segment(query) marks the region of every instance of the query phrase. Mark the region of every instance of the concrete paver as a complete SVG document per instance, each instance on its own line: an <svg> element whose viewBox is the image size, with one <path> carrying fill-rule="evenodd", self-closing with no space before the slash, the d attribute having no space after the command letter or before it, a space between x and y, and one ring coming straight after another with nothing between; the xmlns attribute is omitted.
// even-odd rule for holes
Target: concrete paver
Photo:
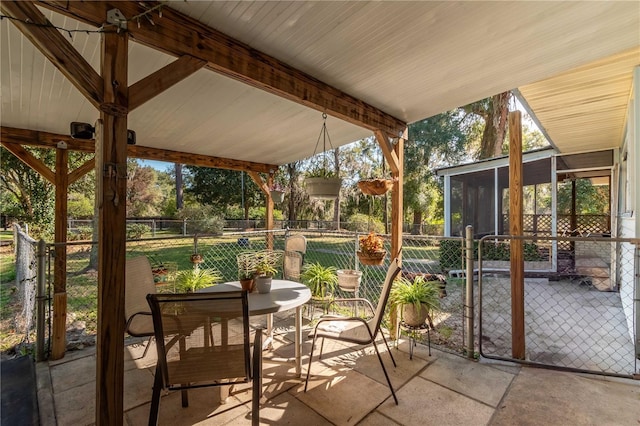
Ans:
<svg viewBox="0 0 640 426"><path fill-rule="evenodd" d="M303 392L310 342L304 344L302 378L296 377L292 342L283 333L274 339L275 350L263 352L263 395L260 415L262 424L305 425L359 425L363 426L394 425L541 425L569 424L640 425L640 382L530 368L512 364L468 360L433 348L431 357L426 346L415 347L413 360L408 359L408 340L400 340L397 349L391 348L398 366L394 368L383 344L378 345L399 399L399 406L394 403L373 348L356 348L342 343L326 341L322 360L314 360L308 393ZM37 371L40 417L44 425L61 425L93 424L95 417L95 349L70 353L65 359L38 365ZM215 388L189 389L190 407L182 408L179 392L164 392L160 404L160 425L248 425L251 421L251 385L235 385L225 404L216 403ZM144 358L140 358L145 346L137 345L125 349L125 366L124 421L127 426L146 425L148 420L155 359L154 347Z"/></svg>

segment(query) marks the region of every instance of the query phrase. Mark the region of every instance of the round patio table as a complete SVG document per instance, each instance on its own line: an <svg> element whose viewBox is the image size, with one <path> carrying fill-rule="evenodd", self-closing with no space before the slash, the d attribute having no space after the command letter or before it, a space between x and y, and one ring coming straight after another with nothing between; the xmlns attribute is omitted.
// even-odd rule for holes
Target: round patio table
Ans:
<svg viewBox="0 0 640 426"><path fill-rule="evenodd" d="M295 308L295 351L296 373L299 378L301 374L302 323L302 306L309 301L311 297L311 293L308 287L300 283L287 280L273 279L270 293L261 293L253 292L248 294L248 307L250 316L267 314L267 333L268 337L265 344L271 341L272 337L273 324L272 313L287 311ZM199 290L199 292L213 292L234 291L241 290L241 286L239 281L233 281L216 285Z"/></svg>

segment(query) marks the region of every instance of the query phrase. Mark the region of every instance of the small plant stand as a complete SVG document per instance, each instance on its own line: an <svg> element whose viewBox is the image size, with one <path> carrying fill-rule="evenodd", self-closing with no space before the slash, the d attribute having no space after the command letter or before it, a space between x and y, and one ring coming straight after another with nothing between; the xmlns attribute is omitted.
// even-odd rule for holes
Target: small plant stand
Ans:
<svg viewBox="0 0 640 426"><path fill-rule="evenodd" d="M426 323L420 326L411 326L407 325L403 320L400 324L401 330L405 331L409 338L409 346L410 360L412 360L414 348L417 344L418 337L426 330L428 341L428 353L430 357L431 355L430 328L430 326Z"/></svg>

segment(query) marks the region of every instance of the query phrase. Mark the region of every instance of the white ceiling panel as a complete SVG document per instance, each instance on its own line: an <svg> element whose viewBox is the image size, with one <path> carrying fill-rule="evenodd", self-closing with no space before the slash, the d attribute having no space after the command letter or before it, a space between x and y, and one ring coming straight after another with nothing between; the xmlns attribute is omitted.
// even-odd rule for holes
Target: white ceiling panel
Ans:
<svg viewBox="0 0 640 426"><path fill-rule="evenodd" d="M409 123L499 92L547 80L569 71L637 48L640 43L640 3L619 1L572 2L447 2L259 1L222 2L172 1L169 6ZM321 113L207 70L202 69L129 114L129 128L136 131L139 145L273 164L283 164L312 155L322 122ZM70 121L94 122L99 114L6 18L0 22L2 125L67 134ZM169 63L175 58L131 42L129 50L129 85ZM607 103L608 97L619 96L603 87L596 102L571 110L570 114L596 126L606 122L619 126L621 107ZM329 116L328 128L335 147L372 135L368 131ZM72 43L95 69L99 66L100 34L74 33ZM564 95L578 80L563 81L540 95L555 96L554 105L565 105ZM44 14L56 25L70 29L92 29L46 10ZM612 118L583 117L592 108L610 108ZM551 133L557 133L552 126L561 119L560 112L541 119ZM537 101L531 101L535 113Z"/></svg>

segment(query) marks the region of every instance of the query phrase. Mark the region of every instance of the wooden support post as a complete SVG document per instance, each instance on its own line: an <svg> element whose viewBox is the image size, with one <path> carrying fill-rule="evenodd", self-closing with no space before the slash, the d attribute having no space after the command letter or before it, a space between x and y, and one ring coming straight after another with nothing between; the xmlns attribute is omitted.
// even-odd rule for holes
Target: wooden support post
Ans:
<svg viewBox="0 0 640 426"><path fill-rule="evenodd" d="M270 189L273 185L273 175L269 172L266 184L258 172L250 171L247 173L265 195L265 230L272 230L274 225L274 203L272 198ZM272 233L268 233L266 239L266 248L272 250L274 242L273 235Z"/></svg>
<svg viewBox="0 0 640 426"><path fill-rule="evenodd" d="M54 266L54 320L52 326L52 335L51 358L55 360L62 358L66 350L66 304L67 300L66 291L66 256L67 226L67 201L69 176L68 171L68 153L66 149L56 148L55 196L55 219L54 240L56 244Z"/></svg>
<svg viewBox="0 0 640 426"><path fill-rule="evenodd" d="M523 236L523 207L522 144L521 111L509 112L509 133L510 137L509 146L509 182L510 198L509 219L510 235L515 236ZM512 337L512 357L516 359L525 359L524 297L524 271L523 240L512 239L510 245L511 279Z"/></svg>
<svg viewBox="0 0 640 426"><path fill-rule="evenodd" d="M398 161L398 170L392 170L392 175L394 182L392 192L391 249L391 258L396 258L402 260L403 217L403 192L404 178L403 174L404 158L404 142L407 137L406 128L403 137L399 138L393 149Z"/></svg>
<svg viewBox="0 0 640 426"><path fill-rule="evenodd" d="M98 245L99 260L98 269L98 314L95 425L122 425L123 419L124 333L125 260L126 242L125 228L126 210L127 130L128 85L127 81L128 33L124 31L120 33L104 32L102 42L101 73L104 83L104 103L101 107L100 117L102 128L97 135L96 176L99 190L97 194L99 206Z"/></svg>

